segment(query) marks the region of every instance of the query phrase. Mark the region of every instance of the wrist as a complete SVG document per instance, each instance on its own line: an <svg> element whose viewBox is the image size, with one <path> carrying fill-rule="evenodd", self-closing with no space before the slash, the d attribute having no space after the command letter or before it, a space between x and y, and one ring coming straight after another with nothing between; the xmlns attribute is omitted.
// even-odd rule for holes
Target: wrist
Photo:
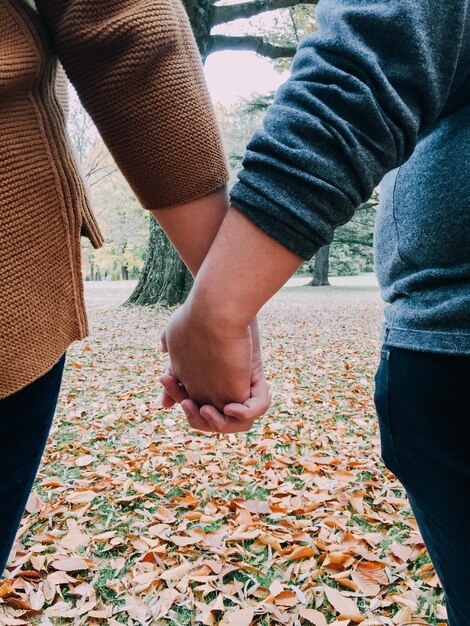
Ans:
<svg viewBox="0 0 470 626"><path fill-rule="evenodd" d="M220 289L208 288L204 285L199 285L196 278L195 284L188 298L187 302L188 312L192 319L200 326L206 327L208 332L212 334L221 334L225 336L238 336L246 331L256 313L250 314L242 304L233 302L224 292L221 296Z"/></svg>

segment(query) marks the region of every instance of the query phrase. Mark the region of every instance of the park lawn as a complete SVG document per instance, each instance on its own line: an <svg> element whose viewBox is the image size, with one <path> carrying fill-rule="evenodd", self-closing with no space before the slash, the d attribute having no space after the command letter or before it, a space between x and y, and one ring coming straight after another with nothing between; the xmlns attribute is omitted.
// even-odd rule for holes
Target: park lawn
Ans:
<svg viewBox="0 0 470 626"><path fill-rule="evenodd" d="M44 460L19 535L16 555L10 564L12 578L0 585L0 624L212 625L235 626L282 624L393 626L406 622L445 623L442 592L400 484L382 465L373 402L373 379L378 358L382 305L376 288L284 288L261 313L267 374L275 394L272 409L248 434L220 436L191 431L179 409L160 410L158 377L166 360L156 349L168 312L157 308L119 308L130 290L127 284L106 283L87 287L92 337L70 348L59 410Z"/></svg>

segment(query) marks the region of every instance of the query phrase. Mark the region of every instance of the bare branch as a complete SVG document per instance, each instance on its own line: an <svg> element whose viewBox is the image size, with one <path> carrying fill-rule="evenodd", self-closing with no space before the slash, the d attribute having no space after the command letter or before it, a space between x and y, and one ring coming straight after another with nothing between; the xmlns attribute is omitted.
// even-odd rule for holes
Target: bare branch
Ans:
<svg viewBox="0 0 470 626"><path fill-rule="evenodd" d="M88 170L84 177L89 178L95 173L96 169L100 167L102 162L106 159L106 152L101 147L98 152L94 156L92 161L88 168Z"/></svg>
<svg viewBox="0 0 470 626"><path fill-rule="evenodd" d="M116 172L117 170L115 167L114 169L105 174L98 179L97 180L89 181L88 183L90 187L91 187L97 184L106 178L110 176Z"/></svg>
<svg viewBox="0 0 470 626"><path fill-rule="evenodd" d="M279 9L291 7L302 4L316 5L319 0L255 0L231 5L224 5L215 7L212 23L213 26L225 23L242 18L249 18L264 12Z"/></svg>
<svg viewBox="0 0 470 626"><path fill-rule="evenodd" d="M242 50L253 51L260 55L273 59L292 57L296 54L296 47L292 46L277 46L269 43L261 36L232 36L215 35L211 37L208 48L208 54L218 51L227 50Z"/></svg>

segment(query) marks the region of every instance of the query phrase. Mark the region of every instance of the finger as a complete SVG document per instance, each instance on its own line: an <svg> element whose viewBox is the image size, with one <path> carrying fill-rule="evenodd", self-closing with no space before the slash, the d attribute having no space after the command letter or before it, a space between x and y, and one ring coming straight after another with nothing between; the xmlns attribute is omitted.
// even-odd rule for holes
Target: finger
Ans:
<svg viewBox="0 0 470 626"><path fill-rule="evenodd" d="M208 432L213 432L213 428L204 418L200 413L200 411L196 403L189 399L185 399L181 404L187 420L191 427L197 430Z"/></svg>
<svg viewBox="0 0 470 626"><path fill-rule="evenodd" d="M176 401L170 396L166 390L167 389L164 389L160 399L162 407L166 409L168 408L172 408L176 403Z"/></svg>
<svg viewBox="0 0 470 626"><path fill-rule="evenodd" d="M184 400L189 398L185 388L175 377L167 373L166 373L159 377L159 381L163 386L166 392L175 402L180 403Z"/></svg>
<svg viewBox="0 0 470 626"><path fill-rule="evenodd" d="M204 405L200 410L201 415L208 423L212 428L214 432L223 432L226 427L226 418L223 413L218 410L217 408L211 405Z"/></svg>
<svg viewBox="0 0 470 626"><path fill-rule="evenodd" d="M220 413L215 407L208 405L204 405L200 410L201 415L210 423L214 431L221 434L227 434L241 432L247 432L253 425L253 420L238 419L230 416L226 416Z"/></svg>
<svg viewBox="0 0 470 626"><path fill-rule="evenodd" d="M232 403L224 407L224 415L241 420L249 420L253 421L265 414L270 405L270 398L268 394L268 397L252 397L243 404Z"/></svg>
<svg viewBox="0 0 470 626"><path fill-rule="evenodd" d="M169 408L173 407L176 403L174 399L164 386L160 400L163 408ZM173 371L172 373L171 363L168 363L164 375L173 377ZM160 376L159 380L160 382L161 378Z"/></svg>
<svg viewBox="0 0 470 626"><path fill-rule="evenodd" d="M236 403L230 403L224 407L224 414L239 420L254 421L267 411L271 403L272 397L267 384L264 380L252 387L252 395L244 404Z"/></svg>
<svg viewBox="0 0 470 626"><path fill-rule="evenodd" d="M168 349L166 335L166 327L161 334L160 338L161 344L161 351L165 353L168 353Z"/></svg>

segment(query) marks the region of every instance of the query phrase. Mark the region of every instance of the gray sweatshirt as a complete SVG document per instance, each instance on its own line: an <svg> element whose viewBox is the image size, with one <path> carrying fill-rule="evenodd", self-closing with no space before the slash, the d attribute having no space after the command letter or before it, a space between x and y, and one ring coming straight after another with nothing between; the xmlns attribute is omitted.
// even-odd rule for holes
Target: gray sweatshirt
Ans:
<svg viewBox="0 0 470 626"><path fill-rule="evenodd" d="M231 195L233 205L269 235L306 260L322 246L332 241L335 228L351 219L356 207L371 196L372 191L382 180L380 201L375 234L375 264L383 296L387 304L384 337L388 344L416 350L470 355L470 0L320 0L317 13L318 30L300 43L293 65L291 78L280 88L265 118L263 128L255 133L248 146L241 173Z"/></svg>

